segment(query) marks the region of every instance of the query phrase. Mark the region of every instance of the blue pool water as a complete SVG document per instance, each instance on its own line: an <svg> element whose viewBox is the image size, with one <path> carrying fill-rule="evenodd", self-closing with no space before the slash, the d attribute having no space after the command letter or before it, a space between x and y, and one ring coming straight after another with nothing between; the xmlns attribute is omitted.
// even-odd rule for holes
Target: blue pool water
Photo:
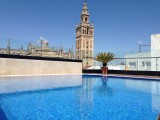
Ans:
<svg viewBox="0 0 160 120"><path fill-rule="evenodd" d="M91 76L83 75L85 76L77 75L69 75L67 76L58 76L24 77L12 77L0 78L0 120L155 120L160 112L160 82L148 80L112 77Z"/></svg>

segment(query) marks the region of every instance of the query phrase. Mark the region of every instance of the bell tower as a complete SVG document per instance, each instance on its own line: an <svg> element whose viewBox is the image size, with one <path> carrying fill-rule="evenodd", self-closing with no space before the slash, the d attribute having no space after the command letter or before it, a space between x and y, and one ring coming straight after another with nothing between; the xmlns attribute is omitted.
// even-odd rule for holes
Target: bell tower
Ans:
<svg viewBox="0 0 160 120"><path fill-rule="evenodd" d="M88 8L85 0L82 10L81 17L81 21L79 25L76 25L76 59L82 59L83 61L83 67L90 66L94 65L93 64L93 59L90 58L93 58L94 42L94 26L95 25L91 24L90 25L89 14Z"/></svg>

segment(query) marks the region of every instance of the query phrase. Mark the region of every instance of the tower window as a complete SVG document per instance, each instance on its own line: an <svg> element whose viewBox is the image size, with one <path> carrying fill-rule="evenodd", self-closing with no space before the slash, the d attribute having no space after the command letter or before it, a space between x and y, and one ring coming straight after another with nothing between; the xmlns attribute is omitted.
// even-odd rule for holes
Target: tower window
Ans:
<svg viewBox="0 0 160 120"><path fill-rule="evenodd" d="M90 42L90 48L92 48L92 42Z"/></svg>
<svg viewBox="0 0 160 120"><path fill-rule="evenodd" d="M86 23L88 20L86 16L85 21Z"/></svg>
<svg viewBox="0 0 160 120"><path fill-rule="evenodd" d="M89 28L87 28L87 36L89 32Z"/></svg>
<svg viewBox="0 0 160 120"><path fill-rule="evenodd" d="M86 43L88 46L88 41Z"/></svg>

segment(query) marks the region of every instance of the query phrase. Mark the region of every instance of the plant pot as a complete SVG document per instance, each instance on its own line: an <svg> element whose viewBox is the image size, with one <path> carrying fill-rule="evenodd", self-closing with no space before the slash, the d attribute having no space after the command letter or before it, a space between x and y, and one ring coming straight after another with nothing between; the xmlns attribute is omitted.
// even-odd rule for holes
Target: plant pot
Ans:
<svg viewBox="0 0 160 120"><path fill-rule="evenodd" d="M105 74L105 76L108 72L108 67L102 67L102 74Z"/></svg>

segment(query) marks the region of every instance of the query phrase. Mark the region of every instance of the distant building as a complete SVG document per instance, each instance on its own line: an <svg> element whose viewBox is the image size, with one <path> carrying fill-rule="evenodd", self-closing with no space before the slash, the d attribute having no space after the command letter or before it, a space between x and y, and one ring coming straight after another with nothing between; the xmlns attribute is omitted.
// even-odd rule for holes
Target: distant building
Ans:
<svg viewBox="0 0 160 120"><path fill-rule="evenodd" d="M90 66L92 66L94 61L93 61L92 57L93 58L94 42L94 25L92 24L90 24L89 18L89 14L86 2L85 2L83 6L83 7L81 15L81 21L79 25L76 25L76 59L83 59L83 67Z"/></svg>
<svg viewBox="0 0 160 120"><path fill-rule="evenodd" d="M160 69L160 58L157 57L160 57L160 34L154 34L152 35L151 36L151 51L147 52L144 52L132 54L127 54L125 57L130 59L126 59L126 69L131 70L137 70L152 71L159 71Z"/></svg>
<svg viewBox="0 0 160 120"><path fill-rule="evenodd" d="M151 35L151 57L160 57L160 34L153 34L155 35ZM158 58L154 58L156 59L151 59L151 64L152 62L151 69L153 71L160 71L160 59Z"/></svg>
<svg viewBox="0 0 160 120"><path fill-rule="evenodd" d="M6 48L5 47L1 48L0 49L0 54L7 54L18 55L31 56L35 56L50 57L56 57L60 58L73 59L74 57L73 49L68 49L68 51L66 51L62 48L64 47L56 48L58 49L52 48L51 48L47 45L49 44L48 41L42 40L40 40L41 44L40 42L40 46L36 44L32 43L29 43L28 45L28 49L26 50L23 49L23 46L22 46L18 49L12 49L10 44L10 40L8 40L8 44Z"/></svg>
<svg viewBox="0 0 160 120"><path fill-rule="evenodd" d="M152 35L151 36L151 50L160 50L160 34L154 34Z"/></svg>

